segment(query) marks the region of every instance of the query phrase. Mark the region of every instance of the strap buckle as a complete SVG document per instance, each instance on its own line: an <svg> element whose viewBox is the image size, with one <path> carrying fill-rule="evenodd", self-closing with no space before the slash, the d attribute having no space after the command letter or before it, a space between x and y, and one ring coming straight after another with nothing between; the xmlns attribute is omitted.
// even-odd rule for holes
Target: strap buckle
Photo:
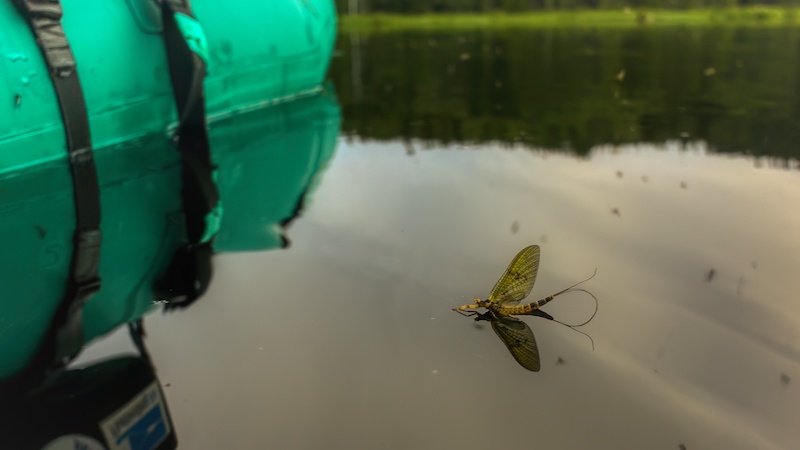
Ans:
<svg viewBox="0 0 800 450"><path fill-rule="evenodd" d="M164 276L157 281L155 287L156 294L165 302L165 311L177 308L186 308L203 295L207 289L213 276L211 257L213 253L212 242L192 246L188 245L180 247L175 254Z"/></svg>

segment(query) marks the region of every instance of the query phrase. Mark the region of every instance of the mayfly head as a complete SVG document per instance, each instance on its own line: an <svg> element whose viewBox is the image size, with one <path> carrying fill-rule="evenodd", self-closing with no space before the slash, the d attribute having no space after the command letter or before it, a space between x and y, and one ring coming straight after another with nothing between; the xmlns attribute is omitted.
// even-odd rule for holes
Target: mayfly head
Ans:
<svg viewBox="0 0 800 450"><path fill-rule="evenodd" d="M489 300L482 300L479 298L474 298L473 302L456 308L451 309L463 315L470 316L477 314L479 314L476 310L480 308L488 308L491 303Z"/></svg>

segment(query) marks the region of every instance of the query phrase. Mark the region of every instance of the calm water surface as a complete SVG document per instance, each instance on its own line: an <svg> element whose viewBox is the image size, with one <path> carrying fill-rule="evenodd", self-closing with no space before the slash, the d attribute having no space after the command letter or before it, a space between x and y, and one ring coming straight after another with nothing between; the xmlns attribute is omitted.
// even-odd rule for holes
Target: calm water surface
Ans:
<svg viewBox="0 0 800 450"><path fill-rule="evenodd" d="M800 313L797 270L800 265L800 173L797 169L800 74L796 56L800 37L796 30L663 30L614 32L571 31L343 36L331 72L343 111L343 127L336 153L287 235L293 245L284 250L222 254L216 258L216 279L205 299L183 313L149 318L149 340L170 405L182 448L385 449L498 448L641 449L792 449L800 442ZM530 243L542 246L542 261L532 299L544 297L599 271L586 285L601 302L597 317L584 328L596 344L562 326L536 317L524 318L535 333L543 362L539 373L520 368L491 330L449 310L486 295L516 252ZM592 299L571 293L543 308L560 320L578 323L592 314ZM122 333L88 349L85 360L129 345Z"/></svg>

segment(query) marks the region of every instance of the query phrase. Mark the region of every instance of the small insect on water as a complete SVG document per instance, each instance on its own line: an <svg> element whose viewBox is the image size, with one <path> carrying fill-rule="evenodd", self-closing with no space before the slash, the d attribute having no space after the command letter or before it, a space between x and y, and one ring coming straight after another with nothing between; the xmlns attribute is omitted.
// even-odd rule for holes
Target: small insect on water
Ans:
<svg viewBox="0 0 800 450"><path fill-rule="evenodd" d="M596 273L586 279L550 296L525 305L518 304L530 294L536 279L540 260L540 246L532 245L523 249L516 255L492 290L488 299L484 300L476 298L473 303L461 306L452 310L466 316L474 316L476 321L489 321L493 329L520 365L527 369L535 372L540 370L540 359L537 345L532 331L528 325L514 316L519 315L534 315L556 322L574 329L590 322L598 311L598 299L590 292L576 286L593 278ZM576 291L587 292L595 301L595 310L589 319L580 324L572 325L558 321L540 308L562 294ZM483 313L476 311L484 307L487 311Z"/></svg>

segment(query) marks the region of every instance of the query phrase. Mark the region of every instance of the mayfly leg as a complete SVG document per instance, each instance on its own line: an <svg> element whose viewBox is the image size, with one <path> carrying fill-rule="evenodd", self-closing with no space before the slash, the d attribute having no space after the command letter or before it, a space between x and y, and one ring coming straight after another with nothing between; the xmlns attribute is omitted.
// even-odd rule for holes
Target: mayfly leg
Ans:
<svg viewBox="0 0 800 450"><path fill-rule="evenodd" d="M480 306L476 304L468 304L457 308L453 308L452 310L464 316L469 317L473 316L480 313L476 311Z"/></svg>
<svg viewBox="0 0 800 450"><path fill-rule="evenodd" d="M465 311L460 308L453 308L452 310L462 315L467 317L471 317L476 315L480 315L481 314L477 311Z"/></svg>
<svg viewBox="0 0 800 450"><path fill-rule="evenodd" d="M477 311L473 311L463 312L469 310L475 310L482 307L486 307L480 299L476 298L474 301L474 303L463 305L457 308L453 308L452 310L457 312L462 315L469 317L479 313Z"/></svg>

